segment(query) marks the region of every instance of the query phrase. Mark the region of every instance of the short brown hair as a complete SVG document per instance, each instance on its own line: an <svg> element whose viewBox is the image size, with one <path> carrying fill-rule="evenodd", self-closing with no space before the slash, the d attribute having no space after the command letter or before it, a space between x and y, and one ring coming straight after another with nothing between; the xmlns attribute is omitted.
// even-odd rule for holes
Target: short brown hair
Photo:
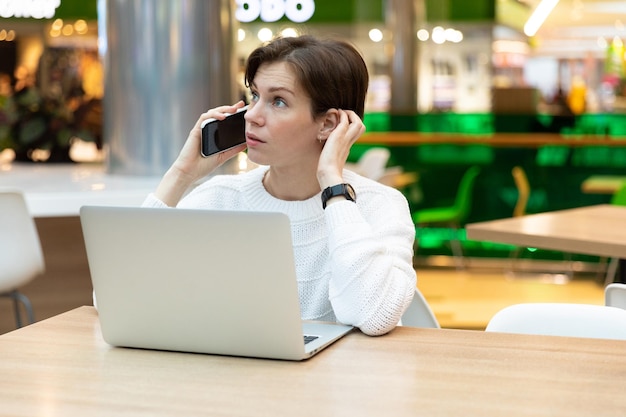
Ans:
<svg viewBox="0 0 626 417"><path fill-rule="evenodd" d="M359 117L363 118L365 101L369 79L368 71L362 56L353 45L341 40L321 39L308 35L296 37L279 37L253 51L248 57L245 70L245 82L248 87L252 84L257 71L262 64L278 62L286 62L294 69L297 79L311 98L313 117L318 116L333 108L354 111Z"/></svg>

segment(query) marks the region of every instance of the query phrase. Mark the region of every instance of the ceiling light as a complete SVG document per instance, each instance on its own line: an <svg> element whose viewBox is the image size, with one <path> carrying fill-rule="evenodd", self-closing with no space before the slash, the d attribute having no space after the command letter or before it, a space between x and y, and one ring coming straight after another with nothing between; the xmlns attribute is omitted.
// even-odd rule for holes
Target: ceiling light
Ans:
<svg viewBox="0 0 626 417"><path fill-rule="evenodd" d="M458 43L462 41L463 39L463 35L461 31L456 30L452 28L449 28L444 30L446 40L454 43Z"/></svg>
<svg viewBox="0 0 626 417"><path fill-rule="evenodd" d="M376 28L369 30L369 37L371 41L375 42L379 42L383 40L383 34L381 30Z"/></svg>
<svg viewBox="0 0 626 417"><path fill-rule="evenodd" d="M272 30L266 27L264 27L259 30L257 34L258 39L262 42L266 42L271 40L273 36L273 34Z"/></svg>
<svg viewBox="0 0 626 417"><path fill-rule="evenodd" d="M559 0L542 0L541 2L534 11L524 26L524 33L528 36L534 36L538 30L552 11L557 4L558 4Z"/></svg>
<svg viewBox="0 0 626 417"><path fill-rule="evenodd" d="M445 30L442 26L438 26L434 28L433 28L431 36L431 38L435 44L443 44L445 41Z"/></svg>
<svg viewBox="0 0 626 417"><path fill-rule="evenodd" d="M294 28L286 28L281 31L281 36L284 37L298 37L298 31Z"/></svg>

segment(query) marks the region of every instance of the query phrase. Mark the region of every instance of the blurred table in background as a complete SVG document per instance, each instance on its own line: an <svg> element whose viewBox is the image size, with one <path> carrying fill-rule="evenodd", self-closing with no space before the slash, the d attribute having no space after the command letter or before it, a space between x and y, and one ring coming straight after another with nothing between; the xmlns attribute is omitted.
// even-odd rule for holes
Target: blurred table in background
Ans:
<svg viewBox="0 0 626 417"><path fill-rule="evenodd" d="M15 189L20 190L24 193L28 207L33 217L47 217L78 216L80 207L84 205L105 205L136 206L141 205L148 194L154 190L160 181L160 177L125 176L108 174L103 163L84 163L66 164L44 163L2 163L0 167L0 189Z"/></svg>
<svg viewBox="0 0 626 417"><path fill-rule="evenodd" d="M626 228L626 207L605 204L592 206L575 208L476 223L466 225L467 238L471 239L511 244L524 247L535 247L568 252L611 257L626 258L626 240L623 232Z"/></svg>
<svg viewBox="0 0 626 417"><path fill-rule="evenodd" d="M626 180L626 176L604 175L593 175L585 180L581 185L582 192L592 194L614 194Z"/></svg>

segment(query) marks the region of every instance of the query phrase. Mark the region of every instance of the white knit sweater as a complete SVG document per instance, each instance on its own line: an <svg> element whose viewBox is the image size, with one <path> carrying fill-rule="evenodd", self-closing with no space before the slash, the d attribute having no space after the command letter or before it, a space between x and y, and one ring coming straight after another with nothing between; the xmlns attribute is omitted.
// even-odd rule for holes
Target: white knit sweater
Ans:
<svg viewBox="0 0 626 417"><path fill-rule="evenodd" d="M364 334L381 335L392 330L411 301L416 287L416 276L412 262L415 231L406 199L399 191L345 170L343 179L353 186L357 195L357 203L342 201L330 205L324 210L321 203L321 193L303 201L286 201L275 198L267 192L261 182L268 167L260 167L243 174L214 176L194 189L179 202L178 208L247 210L281 212L287 214L291 221L291 225L302 318L308 320L338 321L358 327ZM148 207L166 207L151 193L143 204Z"/></svg>

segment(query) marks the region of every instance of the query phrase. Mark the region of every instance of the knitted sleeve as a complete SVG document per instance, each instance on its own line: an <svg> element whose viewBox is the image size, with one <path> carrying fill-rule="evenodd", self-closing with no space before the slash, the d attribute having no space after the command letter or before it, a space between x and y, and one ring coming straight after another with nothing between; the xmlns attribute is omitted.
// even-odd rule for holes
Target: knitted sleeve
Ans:
<svg viewBox="0 0 626 417"><path fill-rule="evenodd" d="M338 321L356 326L367 335L382 335L392 330L397 324L413 297L416 285L416 276L413 264L413 247L415 236L415 231L406 199L396 190L394 192L371 199L369 204L361 206L348 201L331 204L325 211L330 234L329 243L331 274L329 290L330 299Z"/></svg>

